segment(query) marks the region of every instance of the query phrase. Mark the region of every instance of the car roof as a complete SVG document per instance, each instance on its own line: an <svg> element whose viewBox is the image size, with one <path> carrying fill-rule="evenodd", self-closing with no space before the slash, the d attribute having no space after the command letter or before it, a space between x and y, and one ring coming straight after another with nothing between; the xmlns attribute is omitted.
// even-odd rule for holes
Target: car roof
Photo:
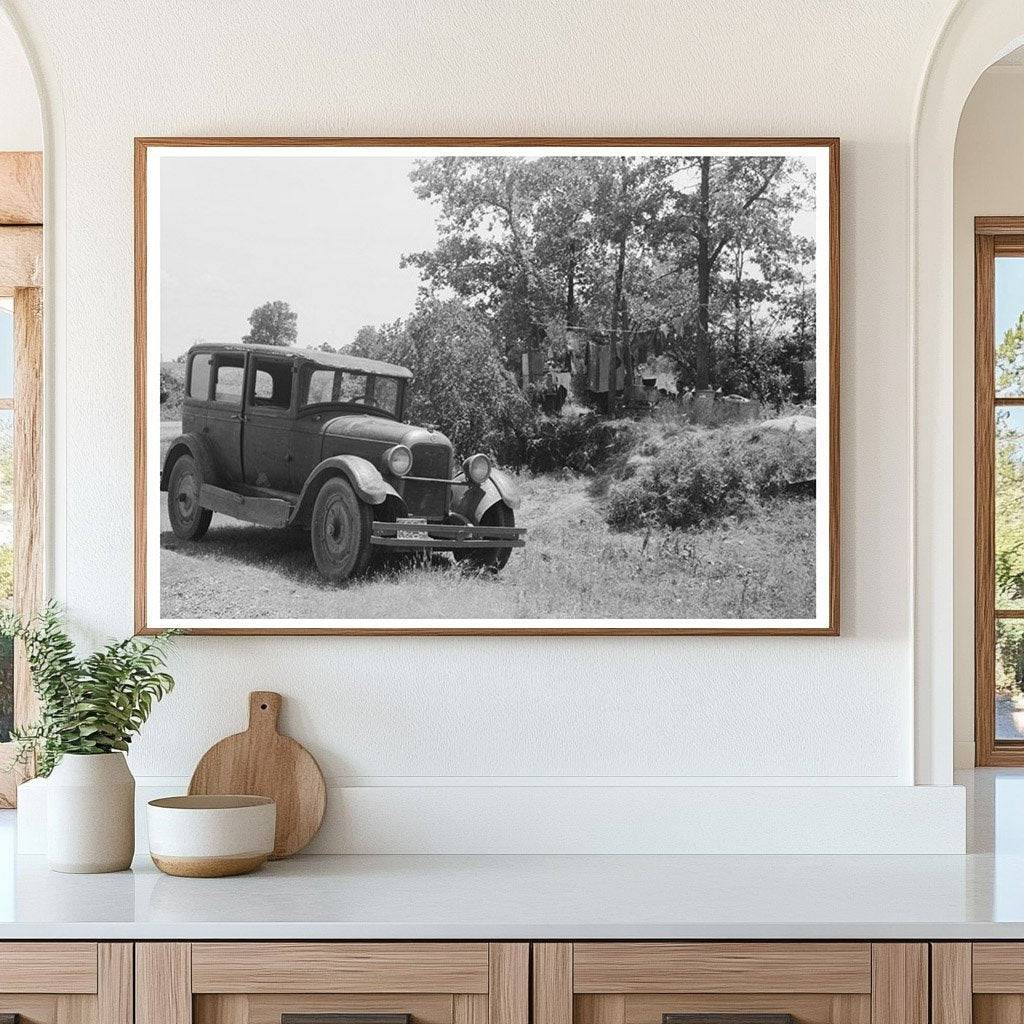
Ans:
<svg viewBox="0 0 1024 1024"><path fill-rule="evenodd" d="M191 347L188 352L238 353L253 352L263 355L280 356L285 355L320 366L335 369L345 369L363 373L407 379L411 379L413 375L409 369L399 365L342 353L331 353L296 347L241 343L201 343Z"/></svg>

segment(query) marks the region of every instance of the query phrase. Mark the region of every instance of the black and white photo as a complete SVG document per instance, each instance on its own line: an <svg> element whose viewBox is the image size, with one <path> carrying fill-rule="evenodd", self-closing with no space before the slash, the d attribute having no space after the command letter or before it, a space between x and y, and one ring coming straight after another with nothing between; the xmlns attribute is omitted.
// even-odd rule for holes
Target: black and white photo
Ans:
<svg viewBox="0 0 1024 1024"><path fill-rule="evenodd" d="M833 632L837 631L837 143L833 140L608 140L493 144L484 140L151 140L139 140L138 238L138 566L140 628L280 632Z"/></svg>

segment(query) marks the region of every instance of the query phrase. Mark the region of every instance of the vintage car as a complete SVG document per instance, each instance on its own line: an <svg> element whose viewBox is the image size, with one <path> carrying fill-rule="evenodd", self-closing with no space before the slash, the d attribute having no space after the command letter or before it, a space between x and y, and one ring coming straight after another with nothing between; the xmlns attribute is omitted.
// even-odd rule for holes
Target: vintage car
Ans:
<svg viewBox="0 0 1024 1024"><path fill-rule="evenodd" d="M472 567L502 569L514 548L524 546L525 529L515 527L514 510L520 504L512 481L483 454L473 454L460 463L444 433L403 422L404 403L412 375L405 367L352 356L283 347L240 344L196 344L187 352L181 433L168 448L161 475L172 530L179 539L196 541L205 535L214 512L269 527L299 527L309 531L314 560L322 575L332 581L344 581L366 570L374 553L447 550Z"/></svg>

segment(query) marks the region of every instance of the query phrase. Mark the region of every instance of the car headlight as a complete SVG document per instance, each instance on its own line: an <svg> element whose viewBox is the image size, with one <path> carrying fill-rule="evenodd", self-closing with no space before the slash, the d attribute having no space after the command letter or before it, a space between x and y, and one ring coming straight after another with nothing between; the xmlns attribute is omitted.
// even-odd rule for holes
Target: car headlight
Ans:
<svg viewBox="0 0 1024 1024"><path fill-rule="evenodd" d="M463 470L468 479L474 483L479 485L486 481L490 475L491 471L491 463L489 457L483 454L475 454L466 459L463 465Z"/></svg>
<svg viewBox="0 0 1024 1024"><path fill-rule="evenodd" d="M412 454L409 447L401 444L392 447L385 452L383 457L385 464L392 474L402 477L409 473L412 467Z"/></svg>

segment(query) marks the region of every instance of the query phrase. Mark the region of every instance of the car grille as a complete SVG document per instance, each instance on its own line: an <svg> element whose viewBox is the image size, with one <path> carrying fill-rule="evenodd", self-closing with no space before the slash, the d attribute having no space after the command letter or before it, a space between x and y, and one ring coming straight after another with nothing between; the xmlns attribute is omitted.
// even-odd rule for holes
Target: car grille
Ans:
<svg viewBox="0 0 1024 1024"><path fill-rule="evenodd" d="M409 515L428 518L441 518L447 515L449 485L445 482L433 482L433 480L447 481L451 474L451 449L446 445L424 444L414 444L411 448L413 459L410 475L414 477L430 477L432 481L405 480L403 494Z"/></svg>

